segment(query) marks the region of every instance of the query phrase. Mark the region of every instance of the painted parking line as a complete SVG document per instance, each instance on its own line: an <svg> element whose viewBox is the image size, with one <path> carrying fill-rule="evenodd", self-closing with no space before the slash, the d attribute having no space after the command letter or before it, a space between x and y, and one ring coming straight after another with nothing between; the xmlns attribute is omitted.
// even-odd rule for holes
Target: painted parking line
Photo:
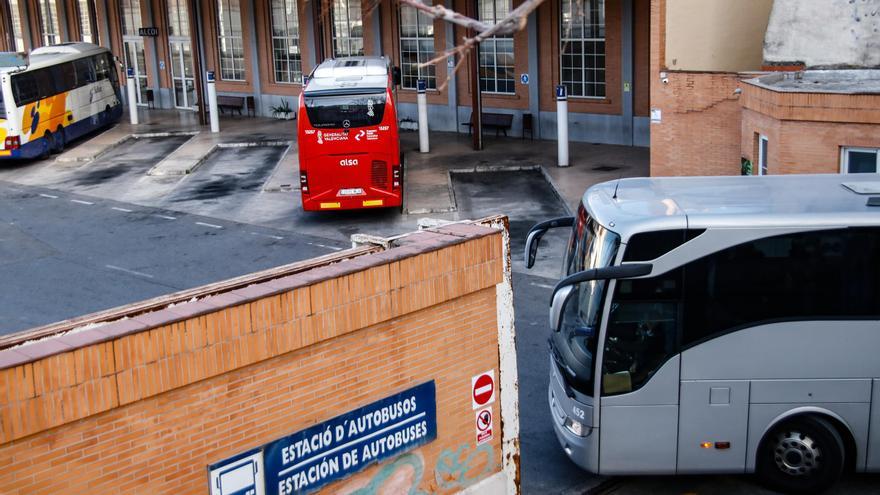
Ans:
<svg viewBox="0 0 880 495"><path fill-rule="evenodd" d="M81 200L75 199L71 199L70 201L75 203L87 205L94 205L94 203L92 202Z"/></svg>
<svg viewBox="0 0 880 495"><path fill-rule="evenodd" d="M153 215L155 216L163 219L170 220L176 220L177 218L172 216L157 214Z"/></svg>
<svg viewBox="0 0 880 495"><path fill-rule="evenodd" d="M112 210L114 210L129 213L133 211L134 210L118 207L111 207Z"/></svg>
<svg viewBox="0 0 880 495"><path fill-rule="evenodd" d="M266 237L271 238L277 240L283 240L284 238L285 237L275 235L267 234L256 232L251 232L252 235L254 235Z"/></svg>
<svg viewBox="0 0 880 495"><path fill-rule="evenodd" d="M534 283L530 283L530 285L541 288L549 289L553 289L555 287L554 286L546 284Z"/></svg>
<svg viewBox="0 0 880 495"><path fill-rule="evenodd" d="M223 228L222 226L208 223L200 222L195 222L196 225L199 225L217 229L221 229Z"/></svg>
<svg viewBox="0 0 880 495"><path fill-rule="evenodd" d="M109 265L105 265L106 268L119 271L130 274L134 275L148 278L152 279L155 276L149 274L133 270L126 269L118 266L107 264Z"/></svg>
<svg viewBox="0 0 880 495"><path fill-rule="evenodd" d="M47 194L40 193L39 196L52 199L57 199L58 197L58 196Z"/></svg>
<svg viewBox="0 0 880 495"><path fill-rule="evenodd" d="M336 251L341 251L343 248L332 246L330 246L318 243L306 243L313 246L320 247L333 250Z"/></svg>

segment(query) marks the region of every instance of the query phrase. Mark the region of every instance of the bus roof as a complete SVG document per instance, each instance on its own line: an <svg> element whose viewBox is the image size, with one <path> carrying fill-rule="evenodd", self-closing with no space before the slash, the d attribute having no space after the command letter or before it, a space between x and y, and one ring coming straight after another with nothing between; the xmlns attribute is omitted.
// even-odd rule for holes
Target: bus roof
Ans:
<svg viewBox="0 0 880 495"><path fill-rule="evenodd" d="M73 42L36 48L29 54L28 61L29 63L25 71L34 70L57 64L100 53L107 52L107 49L90 43L80 42ZM14 67L0 68L0 72L19 72L18 68Z"/></svg>
<svg viewBox="0 0 880 495"><path fill-rule="evenodd" d="M607 228L620 234L625 242L634 233L652 230L750 227L786 227L880 225L880 207L867 206L868 197L880 195L880 174L816 174L808 175L639 178L628 178L598 184L585 191L582 201L591 217ZM853 188L862 190L862 194L854 192Z"/></svg>
<svg viewBox="0 0 880 495"><path fill-rule="evenodd" d="M305 95L338 94L359 93L367 91L384 91L388 86L389 62L385 57L345 57L326 60L316 67L309 79L304 91Z"/></svg>

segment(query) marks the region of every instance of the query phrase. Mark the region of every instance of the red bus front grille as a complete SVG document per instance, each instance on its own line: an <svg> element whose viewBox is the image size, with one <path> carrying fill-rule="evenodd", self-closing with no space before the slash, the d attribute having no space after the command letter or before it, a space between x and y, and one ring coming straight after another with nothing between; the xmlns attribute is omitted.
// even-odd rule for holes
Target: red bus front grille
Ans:
<svg viewBox="0 0 880 495"><path fill-rule="evenodd" d="M387 162L375 160L372 163L371 178L373 187L384 189L388 189L388 177Z"/></svg>

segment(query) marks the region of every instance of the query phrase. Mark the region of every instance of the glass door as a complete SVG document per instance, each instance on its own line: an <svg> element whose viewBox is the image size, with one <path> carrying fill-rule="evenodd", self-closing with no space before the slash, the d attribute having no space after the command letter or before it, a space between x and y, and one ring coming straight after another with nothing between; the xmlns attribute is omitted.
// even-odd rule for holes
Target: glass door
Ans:
<svg viewBox="0 0 880 495"><path fill-rule="evenodd" d="M191 47L189 40L172 40L170 43L170 58L175 107L183 109L194 109L197 103L196 98Z"/></svg>
<svg viewBox="0 0 880 495"><path fill-rule="evenodd" d="M142 40L124 40L125 62L125 67L134 69L136 88L136 97L138 105L146 105L147 100L146 95L146 91L148 86L144 50L144 45Z"/></svg>

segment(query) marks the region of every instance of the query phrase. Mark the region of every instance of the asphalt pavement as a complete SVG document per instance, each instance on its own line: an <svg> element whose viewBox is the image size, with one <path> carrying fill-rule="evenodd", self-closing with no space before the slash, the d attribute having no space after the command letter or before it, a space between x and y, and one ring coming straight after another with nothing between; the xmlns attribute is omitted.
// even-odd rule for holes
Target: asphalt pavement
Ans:
<svg viewBox="0 0 880 495"><path fill-rule="evenodd" d="M124 144L91 163L60 164L49 160L0 165L0 272L6 289L0 292L0 333L12 332L332 252L347 247L351 233L367 233L386 236L416 230L420 215L401 215L396 209L343 212L304 213L299 206L299 190L264 191L262 186L277 170L294 166L289 150L273 147L243 148L216 151L189 176L147 177L146 171L178 146L187 137L165 137L155 141L139 139ZM601 478L582 471L567 459L552 431L546 397L548 380L547 309L552 286L558 279L567 233L559 231L545 235L535 269L526 271L521 259L525 233L533 223L568 212L539 171L461 173L453 175L458 211L425 216L448 220L477 218L502 212L510 217L519 376L522 486L525 494L579 494L588 492L629 494L728 493L768 493L745 476ZM875 476L852 476L834 490L838 493L873 493L879 482Z"/></svg>

